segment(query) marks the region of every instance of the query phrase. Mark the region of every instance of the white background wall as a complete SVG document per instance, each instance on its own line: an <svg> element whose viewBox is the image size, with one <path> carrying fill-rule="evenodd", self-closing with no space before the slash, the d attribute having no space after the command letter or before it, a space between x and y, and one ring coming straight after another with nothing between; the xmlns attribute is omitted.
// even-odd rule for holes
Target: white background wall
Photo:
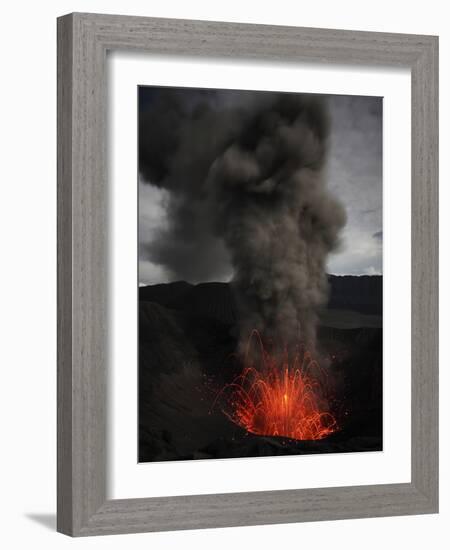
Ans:
<svg viewBox="0 0 450 550"><path fill-rule="evenodd" d="M448 282L450 261L447 235L450 231L449 202L449 167L450 127L449 107L450 87L450 18L443 0L398 2L379 0L375 2L320 0L314 2L229 0L218 2L195 0L167 0L156 2L111 0L107 3L96 0L28 2L16 0L2 4L0 112L1 161L0 240L0 306L1 362L0 501L2 524L0 538L3 548L120 548L124 545L134 548L271 548L286 544L291 547L314 548L378 549L398 546L412 548L445 548L448 543L448 523L450 519L449 478L450 449L447 421L450 413L448 359L443 348L441 355L441 512L439 516L373 519L295 525L136 535L72 540L54 532L56 449L55 426L56 294L56 16L73 11L81 11L308 26L440 35L441 133L441 281ZM441 341L445 347L449 326L449 284L443 284L441 290Z"/></svg>

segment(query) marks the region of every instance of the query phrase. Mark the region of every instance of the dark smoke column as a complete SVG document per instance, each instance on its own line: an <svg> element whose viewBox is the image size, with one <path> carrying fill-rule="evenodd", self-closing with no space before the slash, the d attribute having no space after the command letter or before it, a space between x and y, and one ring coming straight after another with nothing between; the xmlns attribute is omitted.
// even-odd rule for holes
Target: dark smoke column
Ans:
<svg viewBox="0 0 450 550"><path fill-rule="evenodd" d="M318 308L327 302L326 262L328 254L337 247L339 234L346 221L345 211L339 202L328 192L324 170L326 162L329 122L325 103L320 97L289 94L273 94L273 100L251 116L237 136L214 162L208 174L207 183L209 202L217 216L215 227L217 234L223 238L230 252L234 271L234 286L241 322L241 350L253 329L257 329L266 341L271 339L278 347L302 341L314 349Z"/></svg>
<svg viewBox="0 0 450 550"><path fill-rule="evenodd" d="M344 209L327 189L325 172L329 123L325 97L285 93L171 89L155 89L140 119L139 140L139 168L144 181L169 191L167 211L168 227L162 228L145 248L149 260L164 267L173 279L186 279L191 281L214 280L220 270L231 261L234 273L233 285L240 315L241 346L246 343L252 330L257 329L266 341L273 340L278 347L303 341L314 348L318 308L327 301L326 258L336 248L340 231L346 220Z"/></svg>

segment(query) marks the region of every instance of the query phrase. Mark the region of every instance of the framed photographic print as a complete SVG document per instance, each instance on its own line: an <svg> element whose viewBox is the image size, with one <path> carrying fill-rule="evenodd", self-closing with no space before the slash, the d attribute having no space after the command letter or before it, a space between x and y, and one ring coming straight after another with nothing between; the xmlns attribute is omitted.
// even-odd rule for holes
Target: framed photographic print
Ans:
<svg viewBox="0 0 450 550"><path fill-rule="evenodd" d="M437 311L438 44L437 37L71 13L58 22L58 531L74 536L427 513L438 510L438 416Z"/></svg>

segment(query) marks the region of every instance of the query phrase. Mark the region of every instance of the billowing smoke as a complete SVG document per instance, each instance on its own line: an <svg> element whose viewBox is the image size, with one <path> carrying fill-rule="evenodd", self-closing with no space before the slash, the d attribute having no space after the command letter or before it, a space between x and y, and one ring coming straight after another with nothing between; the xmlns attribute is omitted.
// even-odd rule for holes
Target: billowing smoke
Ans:
<svg viewBox="0 0 450 550"><path fill-rule="evenodd" d="M268 340L288 345L301 340L313 348L318 310L327 300L326 258L338 246L339 232L346 220L344 209L327 189L325 172L329 123L325 99L318 96L281 93L244 93L198 92L185 100L181 91L167 91L156 97L140 121L140 171L145 180L170 191L169 226L148 247L149 256L155 262L162 264L175 275L180 273L180 264L189 264L193 273L198 269L207 277L214 276L214 268L227 253L233 268L233 286L238 307L242 343L255 328Z"/></svg>

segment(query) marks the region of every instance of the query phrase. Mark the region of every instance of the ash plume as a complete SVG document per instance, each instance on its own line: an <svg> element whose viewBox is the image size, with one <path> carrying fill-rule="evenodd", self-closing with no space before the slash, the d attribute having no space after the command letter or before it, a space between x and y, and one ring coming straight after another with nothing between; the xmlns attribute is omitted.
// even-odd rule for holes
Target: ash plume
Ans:
<svg viewBox="0 0 450 550"><path fill-rule="evenodd" d="M170 191L168 210L169 224L146 248L151 261L162 264L175 276L185 273L188 264L192 277L213 278L216 264L231 262L233 273L232 283L239 314L242 347L253 329L257 329L265 339L289 346L300 340L314 348L318 309L327 301L326 258L339 244L339 233L346 220L344 208L328 191L325 174L329 125L325 97L283 93L222 92L200 92L183 97L183 90L166 91L156 96L140 121L140 172L146 181Z"/></svg>

